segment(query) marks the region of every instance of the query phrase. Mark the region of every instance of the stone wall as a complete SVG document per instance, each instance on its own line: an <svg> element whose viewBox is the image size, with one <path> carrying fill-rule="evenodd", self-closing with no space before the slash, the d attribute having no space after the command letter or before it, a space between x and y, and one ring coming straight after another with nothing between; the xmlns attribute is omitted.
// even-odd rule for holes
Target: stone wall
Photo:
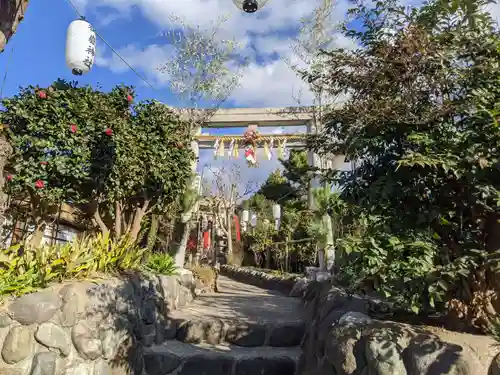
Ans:
<svg viewBox="0 0 500 375"><path fill-rule="evenodd" d="M301 375L446 375L500 375L498 349L491 337L447 331L441 328L403 324L379 318L390 315L391 306L385 302L361 296L349 295L343 290L328 283L313 282L306 286L303 295L303 302L306 312L307 333L302 343L303 354L301 359L300 370Z"/></svg>
<svg viewBox="0 0 500 375"><path fill-rule="evenodd" d="M288 274L276 274L259 270L251 267L238 267L227 265L221 265L220 273L233 279L239 281L266 289L275 290L283 293L287 295L291 293L295 285L302 278L298 275Z"/></svg>
<svg viewBox="0 0 500 375"><path fill-rule="evenodd" d="M123 375L141 374L143 369L143 348L161 343L176 336L176 327L169 318L169 312L192 301L192 276L184 274L180 276L161 276L148 278L138 275L94 281L72 282L55 285L44 290L5 301L0 311L0 375Z"/></svg>

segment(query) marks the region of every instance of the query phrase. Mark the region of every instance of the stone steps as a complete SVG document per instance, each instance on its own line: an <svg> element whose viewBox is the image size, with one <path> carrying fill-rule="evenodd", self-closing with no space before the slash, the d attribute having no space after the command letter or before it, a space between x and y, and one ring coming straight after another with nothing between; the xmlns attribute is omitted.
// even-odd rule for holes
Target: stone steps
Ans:
<svg viewBox="0 0 500 375"><path fill-rule="evenodd" d="M244 347L258 347L262 346L279 347L292 347L300 345L305 333L306 326L301 320L274 322L251 322L238 320L220 319L187 319L185 320L177 320L177 329L175 338L181 342L198 344L203 343L214 345L227 343L232 345Z"/></svg>
<svg viewBox="0 0 500 375"><path fill-rule="evenodd" d="M296 375L301 352L299 347L280 348L267 346L253 347L245 347L229 345L189 344L174 340L169 340L161 345L156 345L145 349L143 356L144 362L144 368L147 375Z"/></svg>

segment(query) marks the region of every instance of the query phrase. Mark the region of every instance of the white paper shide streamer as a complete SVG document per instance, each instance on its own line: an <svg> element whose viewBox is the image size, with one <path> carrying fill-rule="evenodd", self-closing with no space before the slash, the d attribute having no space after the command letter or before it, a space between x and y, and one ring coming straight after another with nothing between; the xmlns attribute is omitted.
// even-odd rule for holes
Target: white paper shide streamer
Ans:
<svg viewBox="0 0 500 375"><path fill-rule="evenodd" d="M214 151L213 152L215 157L217 157L219 149L220 140L218 139L217 138L214 144L214 148L213 146Z"/></svg>
<svg viewBox="0 0 500 375"><path fill-rule="evenodd" d="M233 153L235 142L235 141L236 140L232 139L229 146L228 152L228 156L229 160L233 155Z"/></svg>

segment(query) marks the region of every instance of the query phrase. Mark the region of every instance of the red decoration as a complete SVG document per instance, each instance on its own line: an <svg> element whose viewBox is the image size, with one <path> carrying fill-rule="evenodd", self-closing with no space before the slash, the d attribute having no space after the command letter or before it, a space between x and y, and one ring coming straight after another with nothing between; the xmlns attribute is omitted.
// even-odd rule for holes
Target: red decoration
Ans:
<svg viewBox="0 0 500 375"><path fill-rule="evenodd" d="M8 181L12 181L13 177L12 175L7 175L6 177Z"/></svg>
<svg viewBox="0 0 500 375"><path fill-rule="evenodd" d="M247 146L245 150L245 159L246 159L249 166L255 166L257 163L254 146L252 145L247 145Z"/></svg>
<svg viewBox="0 0 500 375"><path fill-rule="evenodd" d="M236 239L238 242L241 241L241 236L240 225L237 214L236 216L235 214L233 218L234 219L235 225L236 235Z"/></svg>
<svg viewBox="0 0 500 375"><path fill-rule="evenodd" d="M38 189L42 189L46 186L45 185L44 181L40 180L37 180L35 183L35 187Z"/></svg>
<svg viewBox="0 0 500 375"><path fill-rule="evenodd" d="M133 97L130 95L128 95L127 98L127 100L129 103L133 101Z"/></svg>
<svg viewBox="0 0 500 375"><path fill-rule="evenodd" d="M46 165L49 163L46 161L41 161L40 164L42 165Z"/></svg>
<svg viewBox="0 0 500 375"><path fill-rule="evenodd" d="M195 240L191 238L188 242L187 247L190 250L195 250L197 246L196 242Z"/></svg>
<svg viewBox="0 0 500 375"><path fill-rule="evenodd" d="M108 129L105 129L104 133L108 136L112 136L113 132L114 131L110 128L106 128Z"/></svg>
<svg viewBox="0 0 500 375"><path fill-rule="evenodd" d="M77 126L75 124L71 124L70 129L70 130L72 133L76 133L77 131Z"/></svg>
<svg viewBox="0 0 500 375"><path fill-rule="evenodd" d="M259 134L257 130L248 130L244 133L243 138L244 136L244 143L247 145L255 145L256 142L259 137Z"/></svg>
<svg viewBox="0 0 500 375"><path fill-rule="evenodd" d="M205 231L203 234L203 248L205 249L209 249L210 247L210 233L209 231Z"/></svg>
<svg viewBox="0 0 500 375"><path fill-rule="evenodd" d="M41 99L46 99L47 97L47 95L45 91L43 90L42 90L38 92L38 97Z"/></svg>

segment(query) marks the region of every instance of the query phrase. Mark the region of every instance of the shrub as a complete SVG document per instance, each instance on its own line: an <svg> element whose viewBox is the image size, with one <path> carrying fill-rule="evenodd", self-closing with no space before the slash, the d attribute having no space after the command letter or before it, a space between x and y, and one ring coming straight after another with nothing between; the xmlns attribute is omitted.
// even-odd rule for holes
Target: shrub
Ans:
<svg viewBox="0 0 500 375"><path fill-rule="evenodd" d="M147 259L146 264L144 268L148 271L154 273L169 276L177 274L177 267L175 264L175 260L169 254L165 253L155 253L150 255Z"/></svg>
<svg viewBox="0 0 500 375"><path fill-rule="evenodd" d="M500 345L500 316L496 315L492 320L489 325L488 330L487 330L489 335L496 341L496 345Z"/></svg>
<svg viewBox="0 0 500 375"><path fill-rule="evenodd" d="M212 267L205 265L197 265L199 266L194 266L189 269L192 271L195 278L201 281L201 282L204 286L208 286L209 288L213 288L215 285L217 276L215 271Z"/></svg>
<svg viewBox="0 0 500 375"><path fill-rule="evenodd" d="M74 242L61 245L52 245L35 248L28 245L16 244L0 252L0 295L22 295L45 287L54 282L61 282L68 279L83 279L102 274L115 274L130 270L139 270L144 258L144 251L133 245L132 241L127 237L117 241L112 241L108 235L99 235L95 237L85 237Z"/></svg>

